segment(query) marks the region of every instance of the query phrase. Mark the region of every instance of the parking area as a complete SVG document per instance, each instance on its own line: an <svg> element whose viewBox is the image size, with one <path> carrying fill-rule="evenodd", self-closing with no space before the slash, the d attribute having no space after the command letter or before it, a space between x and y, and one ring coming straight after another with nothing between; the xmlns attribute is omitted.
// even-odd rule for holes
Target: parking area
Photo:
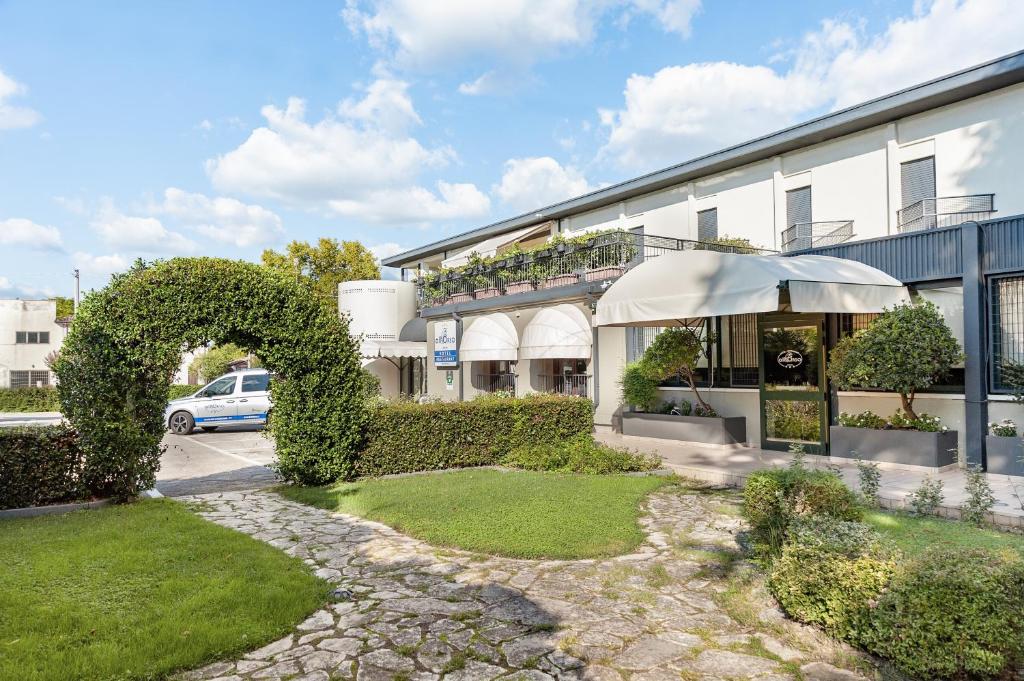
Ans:
<svg viewBox="0 0 1024 681"><path fill-rule="evenodd" d="M181 436L168 433L163 440L166 448L157 477L156 489L166 496L176 496L267 487L276 483L276 478L268 466L274 459L273 443L263 435L263 428L256 426L224 426L213 432L195 431L193 435Z"/></svg>

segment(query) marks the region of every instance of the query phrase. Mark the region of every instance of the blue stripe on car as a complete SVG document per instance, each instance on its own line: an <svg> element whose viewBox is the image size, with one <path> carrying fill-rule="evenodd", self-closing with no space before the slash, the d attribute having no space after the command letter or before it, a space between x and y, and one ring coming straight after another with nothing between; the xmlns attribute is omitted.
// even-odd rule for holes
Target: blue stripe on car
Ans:
<svg viewBox="0 0 1024 681"><path fill-rule="evenodd" d="M196 417L194 420L196 424L207 423L218 423L236 421L241 421L266 420L266 412L258 414L239 415L229 416L207 417Z"/></svg>

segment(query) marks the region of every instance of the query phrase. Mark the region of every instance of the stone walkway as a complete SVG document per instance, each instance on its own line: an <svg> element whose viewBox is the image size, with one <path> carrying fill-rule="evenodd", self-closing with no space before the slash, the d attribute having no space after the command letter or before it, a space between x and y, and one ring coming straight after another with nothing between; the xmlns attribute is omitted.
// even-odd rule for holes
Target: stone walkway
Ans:
<svg viewBox="0 0 1024 681"><path fill-rule="evenodd" d="M871 674L870 661L811 629L785 620L764 590L757 570L742 558L737 540L743 528L735 494L672 488L650 496L642 521L649 539L635 554L605 560L551 561L517 560L435 548L377 523L290 502L268 491L233 492L184 498L205 518L251 535L305 560L324 578L350 593L301 622L295 633L231 662L218 663L182 675L181 679L262 679L388 681L479 681L497 678L527 681L595 679L599 681L669 681L759 679L855 680L863 677L848 670Z"/></svg>

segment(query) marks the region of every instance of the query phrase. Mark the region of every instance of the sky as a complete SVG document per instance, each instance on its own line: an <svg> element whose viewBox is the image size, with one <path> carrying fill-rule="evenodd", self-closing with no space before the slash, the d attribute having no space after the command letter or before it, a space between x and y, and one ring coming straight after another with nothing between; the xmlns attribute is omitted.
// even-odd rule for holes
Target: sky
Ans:
<svg viewBox="0 0 1024 681"><path fill-rule="evenodd" d="M206 255L258 260L263 249L324 236L359 241L383 257L651 171L883 94L1024 48L1024 2L1017 0L718 1L708 0L312 0L296 3L242 0L154 2L0 0L0 298L71 295L73 269L80 268L83 290L99 287L134 260Z"/></svg>

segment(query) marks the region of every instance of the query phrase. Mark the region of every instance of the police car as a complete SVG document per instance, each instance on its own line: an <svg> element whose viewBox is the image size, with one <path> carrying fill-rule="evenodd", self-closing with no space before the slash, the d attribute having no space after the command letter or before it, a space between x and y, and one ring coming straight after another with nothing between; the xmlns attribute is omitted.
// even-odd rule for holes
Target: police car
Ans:
<svg viewBox="0 0 1024 681"><path fill-rule="evenodd" d="M269 388L270 375L265 369L247 369L221 376L190 396L172 401L168 405L165 411L165 422L170 432L180 435L189 435L197 426L206 431L212 431L223 425L254 424L266 424L271 407Z"/></svg>

